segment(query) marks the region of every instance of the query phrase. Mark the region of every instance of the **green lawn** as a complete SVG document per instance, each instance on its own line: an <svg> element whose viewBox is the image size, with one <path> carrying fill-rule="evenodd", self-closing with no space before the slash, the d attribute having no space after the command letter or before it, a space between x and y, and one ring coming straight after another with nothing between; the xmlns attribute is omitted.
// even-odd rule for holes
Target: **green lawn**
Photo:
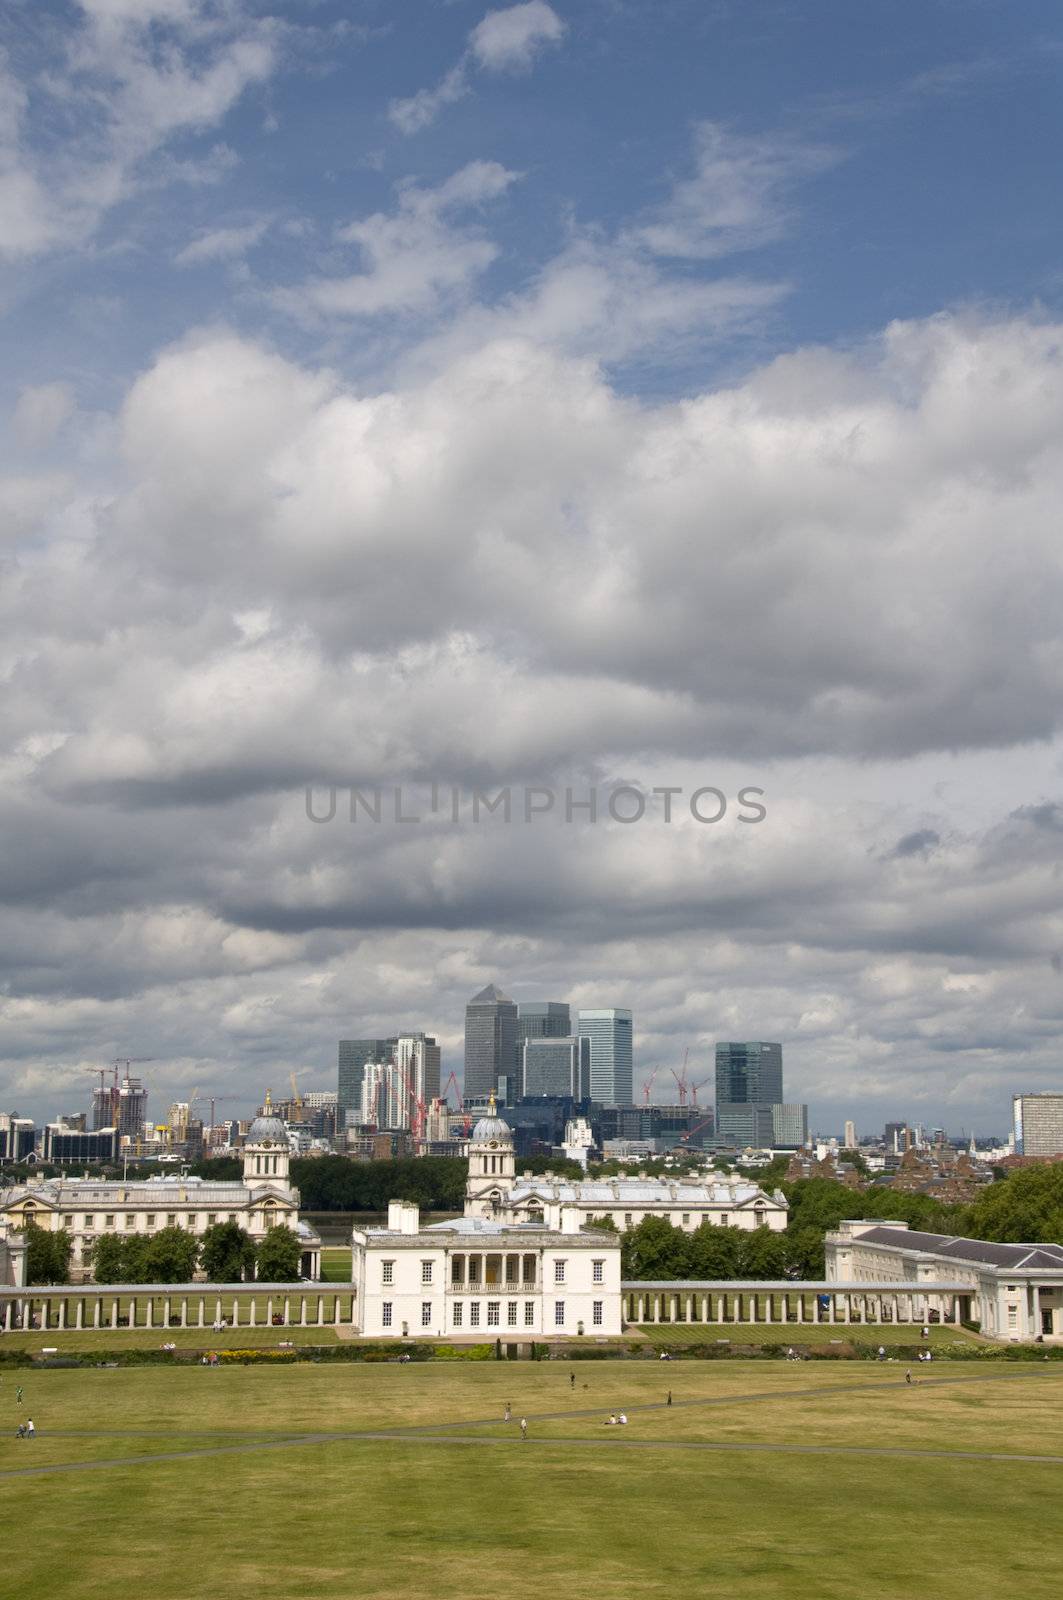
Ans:
<svg viewBox="0 0 1063 1600"><path fill-rule="evenodd" d="M352 1255L351 1247L324 1247L321 1252L321 1270L323 1279L328 1282L351 1283Z"/></svg>
<svg viewBox="0 0 1063 1600"><path fill-rule="evenodd" d="M422 1600L492 1600L516 1580L538 1593L586 1588L599 1600L695 1594L750 1600L806 1595L840 1600L871 1584L894 1600L961 1600L1008 1585L1037 1600L1063 1589L1063 1462L964 1458L959 1450L1063 1456L1063 1371L925 1367L909 1389L899 1368L868 1363L824 1366L735 1363L492 1363L319 1367L134 1369L5 1373L0 1380L0 1469L8 1538L5 1592L47 1594L50 1600L111 1600L115 1585L162 1600L215 1600L219 1594L250 1592L269 1600ZM528 1443L501 1420L505 1403L531 1423ZM40 1431L33 1443L13 1439L15 1420L29 1414ZM624 1408L627 1429L602 1428L608 1410ZM874 1457L845 1453L854 1444L898 1452ZM76 1469L18 1476L25 1466ZM364 1438L386 1428L398 1437Z"/></svg>
<svg viewBox="0 0 1063 1600"><path fill-rule="evenodd" d="M733 1345L792 1345L796 1347L823 1346L836 1342L880 1345L889 1350L899 1345L906 1348L927 1347L936 1350L949 1346L972 1346L982 1342L962 1328L933 1325L928 1340L921 1339L918 1325L913 1328L903 1325L864 1325L760 1324L673 1323L669 1324L646 1324L639 1329L652 1343L663 1348L697 1344L713 1344L724 1339Z"/></svg>

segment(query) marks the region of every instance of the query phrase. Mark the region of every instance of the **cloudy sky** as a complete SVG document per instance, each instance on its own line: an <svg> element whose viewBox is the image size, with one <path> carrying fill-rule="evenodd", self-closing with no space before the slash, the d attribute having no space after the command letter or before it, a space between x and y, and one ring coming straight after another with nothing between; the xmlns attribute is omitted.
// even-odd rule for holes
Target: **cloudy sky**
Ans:
<svg viewBox="0 0 1063 1600"><path fill-rule="evenodd" d="M790 1098L809 1100L817 1129L903 1116L984 1132L1006 1129L1011 1091L1063 1087L1063 694L1063 244L1059 190L1063 22L1053 0L733 0L537 0L493 10L469 0L9 0L0 59L0 470L3 872L0 881L0 1107L40 1117L86 1106L93 1063L143 1056L155 1113L198 1084L242 1111L296 1069L304 1087L334 1087L336 1039L417 1026L436 1031L459 1074L464 1000L489 980L520 997L634 1008L640 1079L655 1062L705 1077L716 1038L781 1039ZM522 821L525 786L608 795L617 784L681 789L668 822L658 795L635 825L556 812ZM401 790L421 822L349 820L342 786ZM685 797L711 785L730 800L719 823L696 822ZM470 791L506 786L515 812L470 819ZM341 789L334 822L307 820L305 786ZM459 790L459 821L423 805L430 783ZM764 821L738 820L741 787L763 789Z"/></svg>

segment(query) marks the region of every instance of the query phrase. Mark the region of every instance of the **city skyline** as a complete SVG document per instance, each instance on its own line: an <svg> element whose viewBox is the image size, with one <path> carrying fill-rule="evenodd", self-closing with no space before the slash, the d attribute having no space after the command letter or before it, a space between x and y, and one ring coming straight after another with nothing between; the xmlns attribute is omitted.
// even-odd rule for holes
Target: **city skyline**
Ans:
<svg viewBox="0 0 1063 1600"><path fill-rule="evenodd" d="M7 335L0 384L0 513L5 541L0 908L0 1103L34 1113L85 1103L89 1070L118 1056L151 1057L163 1104L202 1085L248 1100L292 1069L329 1082L336 1041L422 1020L456 1064L466 998L493 980L513 996L629 1006L640 1030L636 1076L728 1037L783 1040L791 1092L833 1127L905 1116L960 1127L1006 1128L1012 1093L1058 1089L1063 1018L1063 674L1058 513L1063 408L1058 7L824 1L814 18L771 1L475 5L472 0L35 0L0 20L0 311ZM340 797L328 827L307 817L306 788ZM346 804L350 789L385 800L380 822ZM761 821L737 804L747 790L761 794Z"/></svg>

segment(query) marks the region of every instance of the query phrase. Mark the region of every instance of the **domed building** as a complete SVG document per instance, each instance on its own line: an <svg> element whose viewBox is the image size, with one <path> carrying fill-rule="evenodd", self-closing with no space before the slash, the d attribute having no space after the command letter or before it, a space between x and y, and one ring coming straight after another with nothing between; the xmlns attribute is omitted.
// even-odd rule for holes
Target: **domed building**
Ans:
<svg viewBox="0 0 1063 1600"><path fill-rule="evenodd" d="M508 1124L496 1114L492 1096L490 1114L479 1119L472 1130L468 1144L469 1167L466 1191L465 1216L496 1217L506 1208L515 1179L515 1152L513 1134Z"/></svg>

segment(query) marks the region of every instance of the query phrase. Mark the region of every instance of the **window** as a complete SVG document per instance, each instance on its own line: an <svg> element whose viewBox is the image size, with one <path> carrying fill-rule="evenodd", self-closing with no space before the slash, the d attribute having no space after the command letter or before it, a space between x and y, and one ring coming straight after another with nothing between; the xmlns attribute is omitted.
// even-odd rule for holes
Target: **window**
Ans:
<svg viewBox="0 0 1063 1600"><path fill-rule="evenodd" d="M479 1257L474 1255L469 1257L468 1268L468 1280L470 1285L479 1283L481 1275L481 1262Z"/></svg>
<svg viewBox="0 0 1063 1600"><path fill-rule="evenodd" d="M189 1213L187 1216L187 1227L194 1231L196 1224L196 1217L194 1213Z"/></svg>
<svg viewBox="0 0 1063 1600"><path fill-rule="evenodd" d="M431 1284L433 1280L433 1262L430 1260L422 1260L421 1265L421 1280L423 1285Z"/></svg>
<svg viewBox="0 0 1063 1600"><path fill-rule="evenodd" d="M166 1225L169 1228L175 1227L177 1223L177 1219L176 1214L167 1214Z"/></svg>
<svg viewBox="0 0 1063 1600"><path fill-rule="evenodd" d="M423 1328L431 1327L432 1318L432 1301L422 1302L421 1309L421 1324Z"/></svg>
<svg viewBox="0 0 1063 1600"><path fill-rule="evenodd" d="M720 1221L721 1226L729 1226L729 1214L725 1212L721 1214Z"/></svg>
<svg viewBox="0 0 1063 1600"><path fill-rule="evenodd" d="M593 1261L593 1279L594 1283L602 1283L604 1280L604 1260L598 1259Z"/></svg>
<svg viewBox="0 0 1063 1600"><path fill-rule="evenodd" d="M94 1219L93 1215L85 1215L83 1221L85 1229L91 1229L94 1225Z"/></svg>
<svg viewBox="0 0 1063 1600"><path fill-rule="evenodd" d="M630 1228L632 1225L632 1213L625 1213L624 1218L624 1224L625 1228Z"/></svg>
<svg viewBox="0 0 1063 1600"><path fill-rule="evenodd" d="M682 1226L689 1226L690 1220L690 1214L685 1212L682 1216Z"/></svg>
<svg viewBox="0 0 1063 1600"><path fill-rule="evenodd" d="M460 1256L454 1256L451 1261L452 1275L452 1283L457 1286L463 1285L464 1279L464 1259Z"/></svg>
<svg viewBox="0 0 1063 1600"><path fill-rule="evenodd" d="M115 1222L115 1218L114 1214L107 1214L105 1217L105 1227L109 1229L114 1227Z"/></svg>
<svg viewBox="0 0 1063 1600"><path fill-rule="evenodd" d="M382 1262L382 1280L383 1284L388 1285L392 1284L394 1280L393 1274L394 1264L394 1260L386 1260Z"/></svg>
<svg viewBox="0 0 1063 1600"><path fill-rule="evenodd" d="M463 1312L464 1308L462 1302L454 1303L453 1310L453 1325L456 1329L463 1326Z"/></svg>
<svg viewBox="0 0 1063 1600"><path fill-rule="evenodd" d="M554 1280L556 1284L561 1284L565 1282L565 1278L566 1260L555 1260L554 1265Z"/></svg>
<svg viewBox="0 0 1063 1600"><path fill-rule="evenodd" d="M146 1225L149 1230L154 1229L156 1222L156 1218L155 1214L147 1214L146 1221Z"/></svg>
<svg viewBox="0 0 1063 1600"><path fill-rule="evenodd" d="M554 1304L554 1321L556 1327L561 1327L564 1323L565 1304L559 1301Z"/></svg>
<svg viewBox="0 0 1063 1600"><path fill-rule="evenodd" d="M594 1301L592 1308L592 1319L594 1327L603 1325L603 1307L604 1303L601 1301Z"/></svg>
<svg viewBox="0 0 1063 1600"><path fill-rule="evenodd" d="M235 1213L228 1213L228 1222L233 1223L237 1221L237 1217Z"/></svg>
<svg viewBox="0 0 1063 1600"><path fill-rule="evenodd" d="M207 1216L207 1221L208 1225L214 1225L217 1221L217 1213L209 1213Z"/></svg>
<svg viewBox="0 0 1063 1600"><path fill-rule="evenodd" d="M498 1327L500 1324L500 1302L487 1302L487 1325L493 1327Z"/></svg>
<svg viewBox="0 0 1063 1600"><path fill-rule="evenodd" d="M511 1301L507 1303L507 1326L516 1328L518 1320L518 1305L516 1301Z"/></svg>
<svg viewBox="0 0 1063 1600"><path fill-rule="evenodd" d="M526 1327L531 1327L534 1323L534 1301L526 1301L524 1307L524 1323Z"/></svg>
<svg viewBox="0 0 1063 1600"><path fill-rule="evenodd" d="M124 1225L127 1230L133 1229L135 1225L135 1216L131 1213L126 1213L124 1220Z"/></svg>
<svg viewBox="0 0 1063 1600"><path fill-rule="evenodd" d="M480 1323L480 1303L475 1301L470 1304L470 1325L474 1327L478 1327Z"/></svg>
<svg viewBox="0 0 1063 1600"><path fill-rule="evenodd" d="M391 1302L383 1302L382 1307L382 1325L386 1328L391 1328L392 1322L393 1306Z"/></svg>

